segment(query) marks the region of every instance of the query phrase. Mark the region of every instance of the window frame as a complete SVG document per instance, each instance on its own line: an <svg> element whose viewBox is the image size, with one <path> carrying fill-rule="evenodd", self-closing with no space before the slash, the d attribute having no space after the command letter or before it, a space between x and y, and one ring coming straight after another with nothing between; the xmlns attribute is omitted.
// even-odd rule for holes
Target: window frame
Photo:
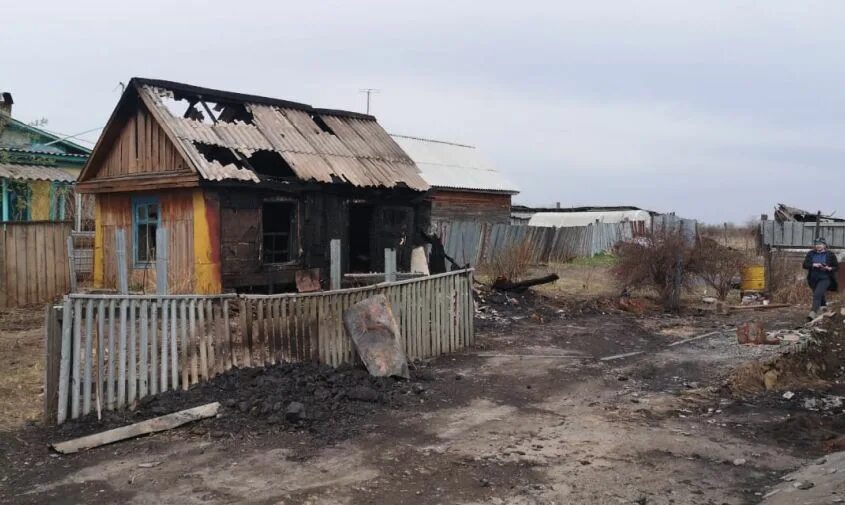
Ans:
<svg viewBox="0 0 845 505"><path fill-rule="evenodd" d="M261 228L260 251L260 263L265 266L278 267L296 264L299 260L299 214L300 210L298 200L292 198L282 197L276 197L274 198L266 198L261 203ZM265 231L264 227L265 207L268 204L286 204L292 206L289 226L290 226L288 242L289 242L288 260L280 262L273 262L267 261L265 250Z"/></svg>
<svg viewBox="0 0 845 505"><path fill-rule="evenodd" d="M139 217L139 209L143 206L156 205L158 210L155 222L156 226L156 231L161 225L161 212L162 210L159 196L149 195L147 196L133 196L131 201L132 215L132 225L133 235L132 233L133 264L135 269L152 268L155 264L155 250L153 251L153 260L141 261L138 254L139 233L140 225L148 225L154 223L148 218L141 224ZM155 244L156 237L152 236L153 244Z"/></svg>

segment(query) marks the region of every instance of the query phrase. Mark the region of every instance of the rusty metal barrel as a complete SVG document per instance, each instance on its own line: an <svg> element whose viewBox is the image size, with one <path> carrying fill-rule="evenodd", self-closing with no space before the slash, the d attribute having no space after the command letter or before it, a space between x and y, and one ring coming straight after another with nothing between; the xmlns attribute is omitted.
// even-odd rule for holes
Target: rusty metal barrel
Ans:
<svg viewBox="0 0 845 505"><path fill-rule="evenodd" d="M740 283L740 288L742 292L762 292L765 288L765 268L762 266L757 265L753 266L749 266L742 269Z"/></svg>

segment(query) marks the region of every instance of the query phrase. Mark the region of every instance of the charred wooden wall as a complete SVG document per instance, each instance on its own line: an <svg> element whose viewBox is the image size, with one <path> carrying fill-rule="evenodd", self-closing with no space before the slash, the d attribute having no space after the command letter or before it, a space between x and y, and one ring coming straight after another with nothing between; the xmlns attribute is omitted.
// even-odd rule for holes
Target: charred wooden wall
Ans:
<svg viewBox="0 0 845 505"><path fill-rule="evenodd" d="M435 223L455 221L470 221L495 224L506 224L510 222L511 200L511 194L440 190L434 190L431 196L431 221Z"/></svg>
<svg viewBox="0 0 845 505"><path fill-rule="evenodd" d="M381 271L384 267L383 248L397 247L397 260L399 269L409 269L411 250L416 244L415 229L428 229L430 219L427 204L418 194L405 194L401 191L366 191L322 186L318 189L280 190L227 189L217 190L220 206L221 275L224 291L251 287L272 286L275 292L294 284L296 270L311 268L322 269L322 278L327 286L330 262L329 245L332 238L341 240L342 271L349 272L349 256L350 226L349 207L351 202L368 204L373 208L373 226L370 232L371 271ZM263 227L262 211L264 202L280 199L296 203L295 241L298 251L294 260L285 264L266 264L262 257ZM391 215L390 210L399 210L403 223L388 222L385 216Z"/></svg>

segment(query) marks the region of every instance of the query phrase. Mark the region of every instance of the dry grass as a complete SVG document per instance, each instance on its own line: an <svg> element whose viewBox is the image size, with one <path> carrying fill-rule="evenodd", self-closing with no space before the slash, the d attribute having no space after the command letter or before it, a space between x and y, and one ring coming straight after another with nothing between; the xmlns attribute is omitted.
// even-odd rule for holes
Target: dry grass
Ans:
<svg viewBox="0 0 845 505"><path fill-rule="evenodd" d="M43 323L43 312L40 307L18 309L0 311L0 363L4 371L0 376L0 431L10 431L18 428L28 421L36 421L41 418L43 405L44 353L42 329Z"/></svg>
<svg viewBox="0 0 845 505"><path fill-rule="evenodd" d="M538 275L550 273L555 273L561 278L554 283L538 286L534 289L548 295L560 295L569 297L586 299L611 297L618 296L620 292L619 284L612 270L616 259L612 257L597 257L595 258L582 258L566 263L553 263L537 271Z"/></svg>

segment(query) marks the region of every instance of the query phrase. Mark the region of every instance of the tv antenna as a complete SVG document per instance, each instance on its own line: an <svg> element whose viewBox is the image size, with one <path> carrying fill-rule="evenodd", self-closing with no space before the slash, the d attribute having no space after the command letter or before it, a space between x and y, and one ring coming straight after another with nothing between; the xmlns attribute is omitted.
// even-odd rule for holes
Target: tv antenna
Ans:
<svg viewBox="0 0 845 505"><path fill-rule="evenodd" d="M361 93L366 93L366 114L370 115L370 109L371 95L379 93L380 89L368 88L358 90Z"/></svg>

